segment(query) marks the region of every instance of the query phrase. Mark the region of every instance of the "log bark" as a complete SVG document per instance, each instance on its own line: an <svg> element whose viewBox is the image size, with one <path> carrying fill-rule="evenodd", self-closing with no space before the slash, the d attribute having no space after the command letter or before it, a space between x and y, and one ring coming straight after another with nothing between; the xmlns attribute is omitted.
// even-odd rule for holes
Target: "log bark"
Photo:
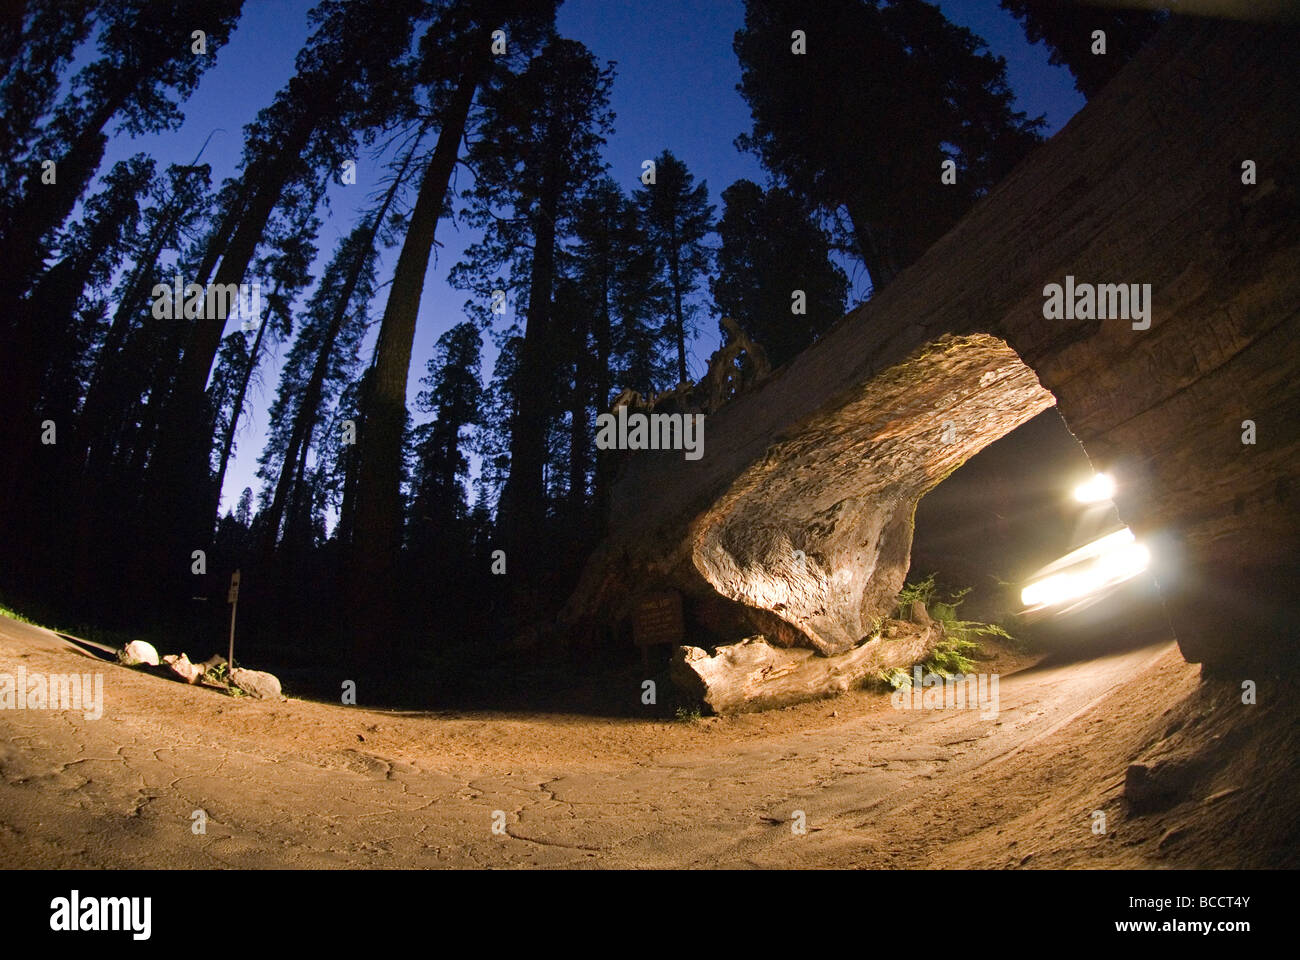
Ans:
<svg viewBox="0 0 1300 960"><path fill-rule="evenodd" d="M913 513L921 496L975 452L1051 405L1052 397L1009 347L992 336L945 337L884 370L835 407L809 419L751 459L752 426L730 415L761 395L744 396L706 419L705 457L692 463L675 451L634 453L616 487L611 537L597 550L567 614L614 622L626 616L647 584L676 588L699 603L721 596L732 613L719 617L713 603L713 632L736 636L756 629L781 646L805 646L827 656L857 648L870 633L873 621L890 613L909 566ZM759 405L754 412L769 422L780 410ZM708 482L719 475L732 478L716 488Z"/></svg>

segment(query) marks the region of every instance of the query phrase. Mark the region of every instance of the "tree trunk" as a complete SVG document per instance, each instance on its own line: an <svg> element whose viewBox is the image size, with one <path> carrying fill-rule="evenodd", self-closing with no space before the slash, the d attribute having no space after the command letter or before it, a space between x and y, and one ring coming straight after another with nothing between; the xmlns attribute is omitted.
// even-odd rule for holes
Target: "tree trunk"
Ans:
<svg viewBox="0 0 1300 960"><path fill-rule="evenodd" d="M674 299L674 330L680 383L690 382L686 359L686 345L685 322L683 310L680 271L680 258L675 228L670 237L669 259L670 263L670 278Z"/></svg>
<svg viewBox="0 0 1300 960"><path fill-rule="evenodd" d="M860 254L871 278L873 295L882 290L896 278L898 269L886 240L881 236L882 231L874 226L863 211L850 209L849 213Z"/></svg>
<svg viewBox="0 0 1300 960"><path fill-rule="evenodd" d="M535 584L545 513L545 477L547 430L552 414L549 404L551 316L555 266L557 191L552 177L543 173L539 188L539 207L534 230L534 253L530 277L527 321L514 391L515 406L510 439L510 472L502 492L498 514L508 556L517 564L514 568L520 575L514 583L520 587L513 596L526 607L528 593Z"/></svg>
<svg viewBox="0 0 1300 960"><path fill-rule="evenodd" d="M611 345L610 276L612 264L607 233L602 251L601 275L602 279L601 299L596 315L594 338L596 353L595 376L595 401L597 414L605 412L610 401L611 385L610 363L612 350ZM607 517L609 488L612 477L612 465L611 451L596 449L593 485L593 497L594 529L597 536L603 536Z"/></svg>
<svg viewBox="0 0 1300 960"><path fill-rule="evenodd" d="M308 490L308 482L306 474L308 456L310 448L310 440L314 425L309 422L307 433L298 452L292 492L287 502L287 518L285 522L286 540L302 542L304 532L300 529L303 524L310 526L311 504L307 502Z"/></svg>
<svg viewBox="0 0 1300 960"><path fill-rule="evenodd" d="M580 523L585 520L590 437L589 408L591 393L590 360L588 353L588 321L585 312L580 313L574 334L575 353L574 358L575 377L570 409L571 422L570 429L569 498L571 515Z"/></svg>
<svg viewBox="0 0 1300 960"><path fill-rule="evenodd" d="M177 588L185 572L178 567L179 559L208 541L211 515L195 507L210 504L206 460L212 424L206 408L205 389L226 323L226 318L207 317L194 320L168 395L150 399L150 405L161 408L155 414L158 423L157 444L149 463L147 482L153 507L150 512L155 570L160 571L156 581L164 590ZM314 110L301 116L289 131L274 163L257 185L220 260L214 281L217 285L241 284L294 164L298 161L322 111Z"/></svg>
<svg viewBox="0 0 1300 960"><path fill-rule="evenodd" d="M401 498L402 450L406 419L406 392L410 358L426 271L474 96L490 64L487 35L472 38L467 68L441 120L438 142L422 182L395 271L376 346L371 382L361 426L352 555L354 587L360 594L353 634L358 654L372 660L391 651L391 590L400 543L402 504Z"/></svg>
<svg viewBox="0 0 1300 960"><path fill-rule="evenodd" d="M119 376L117 368L121 361L121 354L132 322L143 308L147 298L147 281L152 276L159 257L182 211L174 208L164 217L138 262L97 355L76 432L73 464L83 469L98 458L93 457L111 413L106 407Z"/></svg>
<svg viewBox="0 0 1300 960"><path fill-rule="evenodd" d="M838 655L822 657L807 649L787 649L772 645L760 635L717 648L715 655L695 646L679 646L672 659L671 677L675 686L716 714L730 714L783 707L801 702L833 696L860 686L890 669L906 670L927 659L943 636L943 627L925 614L922 607L912 621L884 620L879 634Z"/></svg>
<svg viewBox="0 0 1300 960"><path fill-rule="evenodd" d="M40 337L21 298L40 273L43 255L42 238L64 222L96 170L105 150L106 138L97 128L87 129L58 163L55 184L40 184L38 172L29 182L27 193L9 221L10 227L4 240L5 256L4 270L0 272L0 356L4 357L6 372L5 390L0 390L0 445L6 452L0 472L0 511L8 514L7 506L26 501L25 489L32 475L34 449L30 438L37 436L40 419L32 417L40 378ZM107 104L91 121L102 126L117 108ZM10 517L1 521L10 536L19 536L9 524L20 518Z"/></svg>
<svg viewBox="0 0 1300 960"><path fill-rule="evenodd" d="M233 447L235 433L241 416L247 389L252 376L259 363L261 347L268 321L261 321L258 327L233 405L229 422L224 433L210 512L211 526L214 530L219 519L219 508L224 479Z"/></svg>
<svg viewBox="0 0 1300 960"><path fill-rule="evenodd" d="M274 552L289 490L295 480L294 464L301 449L304 462L309 438L320 412L319 408L330 360L338 334L345 320L366 262L370 255L379 230L397 192L404 180L407 169L421 138L417 138L400 167L380 207L374 212L370 226L354 260L349 265L337 305L321 344L312 372L295 416L294 426L262 532L259 554L266 558Z"/></svg>
<svg viewBox="0 0 1300 960"><path fill-rule="evenodd" d="M213 283L220 285L245 283L247 271L294 164L298 161L322 112L318 110L302 115L288 132L274 163L258 181L249 205L240 211L237 226L221 255ZM205 317L197 320L192 328L162 417L165 438L175 428L201 417L204 393L226 324L226 318ZM205 257L205 268L215 252L211 244ZM260 171L249 170L246 177ZM169 445L164 441L163 450L169 450Z"/></svg>
<svg viewBox="0 0 1300 960"><path fill-rule="evenodd" d="M6 308L13 303L39 274L43 251L41 239L63 225L93 177L104 155L107 138L101 131L125 100L126 90L119 85L120 94L116 100L106 101L78 133L63 156L43 158L56 160L55 183L41 183L41 172L33 172L19 205L11 216L9 234L5 239L8 250L3 283L0 288Z"/></svg>

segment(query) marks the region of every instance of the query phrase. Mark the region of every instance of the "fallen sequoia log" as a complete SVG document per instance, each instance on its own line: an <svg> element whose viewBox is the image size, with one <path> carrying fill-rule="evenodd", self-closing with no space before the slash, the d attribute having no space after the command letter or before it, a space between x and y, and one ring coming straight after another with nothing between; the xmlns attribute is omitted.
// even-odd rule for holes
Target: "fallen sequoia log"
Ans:
<svg viewBox="0 0 1300 960"><path fill-rule="evenodd" d="M693 511L682 500L682 482L671 483L672 499L662 498L621 519L618 536L600 548L587 570L604 579L592 588L598 596L578 602L603 604L602 618L611 622L627 617L646 591L668 587L685 594L695 619L722 638L758 631L780 646L804 645L824 655L843 653L865 641L874 620L889 614L907 571L914 509L922 494L984 445L1050 406L1053 398L1007 345L992 337L943 338L871 379L851 400L804 426L796 436L770 445L762 457L739 469L724 496L704 499ZM726 436L706 441L707 458L714 471L729 460ZM677 462L661 463L669 475L683 468L680 454L666 453ZM616 504L627 506L628 487L618 486Z"/></svg>
<svg viewBox="0 0 1300 960"><path fill-rule="evenodd" d="M892 668L908 668L927 659L943 636L943 626L926 615L923 605L915 603L910 621L885 620L876 634L858 646L835 656L822 656L809 649L785 649L772 645L761 635L718 647L714 654L695 646L678 646L672 659L671 674L674 686L719 715L774 708L842 693L874 678L880 678Z"/></svg>
<svg viewBox="0 0 1300 960"><path fill-rule="evenodd" d="M1295 26L1182 21L1171 24L1060 132L1037 150L899 278L794 359L706 417L703 457L688 461L677 451L641 451L628 455L612 491L607 537L591 557L561 619L578 631L625 621L647 590L675 589L684 597L690 644L721 646L758 632L776 645L834 657L860 647L875 619L889 615L908 568L914 508L920 497L970 456L1054 402L1096 467L1117 474L1119 516L1153 547L1157 576L1182 649L1188 660L1227 663L1245 654L1278 656L1300 595L1300 517L1291 490L1300 460L1300 202L1295 171L1300 149L1300 63ZM1073 310L1062 317L1044 307L1050 285L1134 284L1150 292L1146 318ZM1241 440L1246 419L1268 438L1248 447Z"/></svg>

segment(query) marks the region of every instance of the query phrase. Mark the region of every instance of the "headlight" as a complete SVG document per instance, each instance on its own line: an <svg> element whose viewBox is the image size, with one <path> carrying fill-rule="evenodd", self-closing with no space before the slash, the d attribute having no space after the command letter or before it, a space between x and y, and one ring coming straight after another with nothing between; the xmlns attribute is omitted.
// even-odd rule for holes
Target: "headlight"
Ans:
<svg viewBox="0 0 1300 960"><path fill-rule="evenodd" d="M1112 499L1116 488L1114 480L1108 473L1097 473L1089 480L1077 486L1074 490L1074 498L1081 503L1094 503Z"/></svg>
<svg viewBox="0 0 1300 960"><path fill-rule="evenodd" d="M1131 578L1146 570L1150 562L1150 551L1143 545L1136 542L1131 530L1125 528L1097 540L1067 555L1045 569L1058 571L1028 583L1021 591L1022 604L1030 608L1048 607L1079 599Z"/></svg>

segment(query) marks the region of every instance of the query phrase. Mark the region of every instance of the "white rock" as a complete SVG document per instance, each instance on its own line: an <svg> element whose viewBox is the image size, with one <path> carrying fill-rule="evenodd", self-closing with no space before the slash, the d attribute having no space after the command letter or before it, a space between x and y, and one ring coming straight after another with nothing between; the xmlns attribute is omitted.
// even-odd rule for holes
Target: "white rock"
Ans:
<svg viewBox="0 0 1300 960"><path fill-rule="evenodd" d="M281 686L279 680L272 674L265 672L236 668L230 672L230 678L233 684L250 696L260 699L278 700L282 699Z"/></svg>
<svg viewBox="0 0 1300 960"><path fill-rule="evenodd" d="M162 662L167 665L176 676L190 684L197 682L204 672L202 667L191 662L185 653L178 655L167 655L162 658Z"/></svg>
<svg viewBox="0 0 1300 960"><path fill-rule="evenodd" d="M131 666L144 664L152 666L160 666L159 654L156 649L148 642L136 640L129 643L119 655L121 662L126 665Z"/></svg>

